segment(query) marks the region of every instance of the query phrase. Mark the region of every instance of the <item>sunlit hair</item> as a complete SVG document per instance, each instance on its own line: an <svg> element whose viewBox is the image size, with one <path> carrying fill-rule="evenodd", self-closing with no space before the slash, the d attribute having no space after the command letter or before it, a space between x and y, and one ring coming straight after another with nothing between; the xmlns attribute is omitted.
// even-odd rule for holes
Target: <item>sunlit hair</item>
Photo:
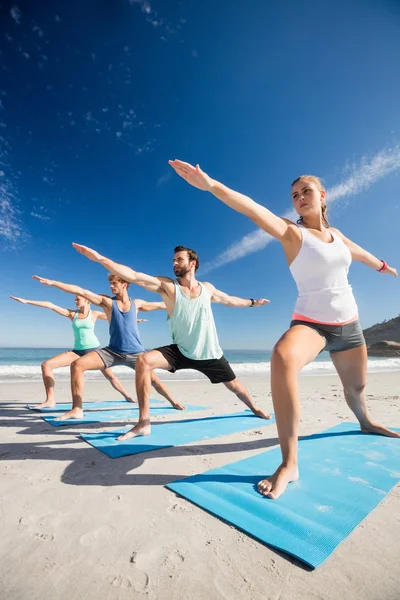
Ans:
<svg viewBox="0 0 400 600"><path fill-rule="evenodd" d="M189 261L196 261L195 271L197 271L199 267L199 259L196 251L193 250L183 246L176 246L174 250L174 254L175 254L182 251L186 251L188 255L189 259Z"/></svg>
<svg viewBox="0 0 400 600"><path fill-rule="evenodd" d="M126 283L127 285L127 289L129 288L130 284L130 282L128 282L122 278L114 274L110 273L108 276L108 278L109 282L114 281L116 281L122 283Z"/></svg>
<svg viewBox="0 0 400 600"><path fill-rule="evenodd" d="M316 176L310 175L302 175L296 179L292 182L291 187L298 182L302 180L310 181L314 183L319 191L326 191L321 179ZM330 226L327 216L327 207L324 201L321 204L321 211L324 224L328 229ZM303 221L303 217L301 215L296 223L300 223Z"/></svg>

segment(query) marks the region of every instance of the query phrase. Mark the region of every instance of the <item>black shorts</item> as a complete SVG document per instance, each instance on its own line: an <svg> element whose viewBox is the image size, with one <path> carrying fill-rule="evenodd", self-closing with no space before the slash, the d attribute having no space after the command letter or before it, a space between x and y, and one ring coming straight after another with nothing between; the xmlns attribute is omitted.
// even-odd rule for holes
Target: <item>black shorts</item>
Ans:
<svg viewBox="0 0 400 600"><path fill-rule="evenodd" d="M74 349L70 351L76 354L80 357L84 356L89 353L97 350L100 347L96 347L96 348L81 350Z"/></svg>
<svg viewBox="0 0 400 600"><path fill-rule="evenodd" d="M176 344L166 346L153 349L160 352L170 365L169 371L173 373L178 370L187 369L192 369L200 372L206 376L213 384L220 383L225 383L235 380L236 376L229 363L223 355L220 359L198 360L188 358L183 355Z"/></svg>
<svg viewBox="0 0 400 600"><path fill-rule="evenodd" d="M331 354L348 350L363 346L365 343L364 335L358 320L342 325L337 325L323 324L299 320L293 320L290 326L292 327L296 325L305 325L315 330L326 340L326 344L323 350L330 352Z"/></svg>

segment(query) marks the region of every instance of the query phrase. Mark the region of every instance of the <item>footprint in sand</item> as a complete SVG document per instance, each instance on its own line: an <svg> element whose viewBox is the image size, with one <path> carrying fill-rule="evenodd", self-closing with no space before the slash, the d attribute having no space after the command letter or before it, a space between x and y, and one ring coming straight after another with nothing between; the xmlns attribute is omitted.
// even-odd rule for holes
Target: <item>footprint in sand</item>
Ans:
<svg viewBox="0 0 400 600"><path fill-rule="evenodd" d="M41 541L54 541L55 537L54 534L40 533L36 533L35 538Z"/></svg>
<svg viewBox="0 0 400 600"><path fill-rule="evenodd" d="M135 568L135 572L128 576L119 575L110 580L110 582L113 587L120 588L126 590L132 590L139 593L141 592L145 592L149 585L150 580L148 574Z"/></svg>
<svg viewBox="0 0 400 600"><path fill-rule="evenodd" d="M121 495L118 495L114 496L110 498L109 497L109 502L117 502L121 500L122 498L122 496Z"/></svg>
<svg viewBox="0 0 400 600"><path fill-rule="evenodd" d="M99 544L103 544L112 543L115 533L115 529L109 526L103 525L81 536L79 540L79 544L85 547L90 547Z"/></svg>
<svg viewBox="0 0 400 600"><path fill-rule="evenodd" d="M192 508L191 510L190 508L185 506L178 503L175 503L167 509L167 512L171 513L188 512L192 512Z"/></svg>
<svg viewBox="0 0 400 600"><path fill-rule="evenodd" d="M185 556L181 553L179 549L174 549L165 557L164 562L163 564L168 567L171 568L177 567L185 561Z"/></svg>

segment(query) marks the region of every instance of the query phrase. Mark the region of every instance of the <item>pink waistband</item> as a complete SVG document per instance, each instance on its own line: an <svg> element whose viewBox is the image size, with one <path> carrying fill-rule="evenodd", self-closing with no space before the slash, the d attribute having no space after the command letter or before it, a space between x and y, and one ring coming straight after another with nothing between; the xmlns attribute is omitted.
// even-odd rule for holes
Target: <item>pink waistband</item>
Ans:
<svg viewBox="0 0 400 600"><path fill-rule="evenodd" d="M336 323L329 322L325 322L317 321L297 313L293 313L292 318L292 320L299 320L308 322L313 323L325 325L337 325L339 326L354 322L354 321L358 320L358 315L347 321L343 322L334 322Z"/></svg>

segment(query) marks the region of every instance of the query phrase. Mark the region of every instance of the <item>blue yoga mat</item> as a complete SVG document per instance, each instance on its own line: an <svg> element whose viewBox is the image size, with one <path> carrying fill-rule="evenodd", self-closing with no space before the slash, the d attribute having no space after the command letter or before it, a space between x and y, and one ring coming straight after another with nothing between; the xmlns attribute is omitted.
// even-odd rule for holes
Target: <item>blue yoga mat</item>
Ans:
<svg viewBox="0 0 400 600"><path fill-rule="evenodd" d="M256 483L275 471L281 460L279 448L167 485L168 488L268 545L288 553L314 568L323 563L336 548L385 496L400 479L400 439L362 434L357 424L344 423L318 434L301 439L299 443L300 480L289 485L285 493L277 500L268 499L257 492Z"/></svg>
<svg viewBox="0 0 400 600"><path fill-rule="evenodd" d="M109 422L114 420L125 421L131 419L137 420L139 413L138 408L133 407L129 410L116 410L92 411L88 413L81 419L73 419L61 421L57 421L57 415L45 416L41 417L54 427L80 425L89 423L104 422ZM182 412L175 409L170 405L158 408L156 407L152 408L151 415L155 416L162 415L171 415ZM201 406L187 405L185 412L204 410L207 407Z"/></svg>
<svg viewBox="0 0 400 600"><path fill-rule="evenodd" d="M120 442L115 439L120 435L127 432L130 428L126 428L95 434L82 434L82 438L96 448L112 458L116 458L184 444L222 436L252 429L264 427L274 422L273 418L267 420L254 416L251 411L247 410L242 412L226 415L187 420L171 423L153 424L150 436L132 438L131 440Z"/></svg>
<svg viewBox="0 0 400 600"><path fill-rule="evenodd" d="M125 401L103 401L101 402L84 402L83 405L85 410L115 409L127 409L127 410L139 405ZM38 405L27 405L28 409L40 412L48 413L57 412L66 412L72 409L72 403L61 403L52 408L47 408L49 407L38 409L35 407ZM162 402L159 400L151 400L151 403L157 403Z"/></svg>

